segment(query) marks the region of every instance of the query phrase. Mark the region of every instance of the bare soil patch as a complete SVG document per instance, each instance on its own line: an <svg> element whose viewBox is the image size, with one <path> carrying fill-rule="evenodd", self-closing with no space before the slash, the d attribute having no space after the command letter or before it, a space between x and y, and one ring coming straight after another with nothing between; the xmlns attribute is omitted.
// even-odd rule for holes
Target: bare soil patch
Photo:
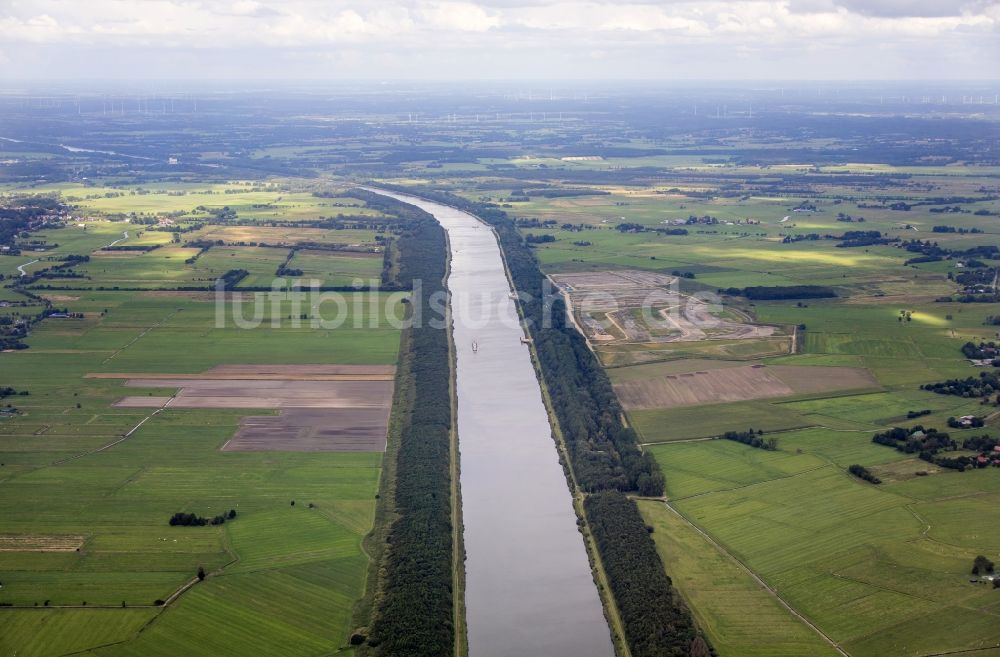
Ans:
<svg viewBox="0 0 1000 657"><path fill-rule="evenodd" d="M384 375L393 376L395 372L395 366L391 365L219 365L208 370L206 374L241 374L250 375L254 377L273 374L281 375L291 379L323 375L353 375L357 376L366 375Z"/></svg>
<svg viewBox="0 0 1000 657"><path fill-rule="evenodd" d="M335 251L300 249L299 254L303 255L325 257L334 256L344 258L344 257L353 258L381 258L381 254L364 251L357 251L341 250Z"/></svg>
<svg viewBox="0 0 1000 657"><path fill-rule="evenodd" d="M281 411L278 415L243 417L238 431L222 448L227 451L383 451L394 386L394 368L389 366L313 365L226 365L198 374L124 374L100 373L87 375L94 378L127 378L124 386L132 388L176 388L177 392L173 397L133 395L120 399L114 405L121 408L222 409L272 409Z"/></svg>
<svg viewBox="0 0 1000 657"><path fill-rule="evenodd" d="M624 407L629 410L667 408L713 403L739 401L758 398L788 396L793 394L792 389L765 368L739 367L720 370L705 370L676 374L668 374L649 379L623 382L613 385Z"/></svg>
<svg viewBox="0 0 1000 657"><path fill-rule="evenodd" d="M158 379L128 379L126 387L150 388L179 388L169 406L173 408L324 408L328 409L361 408L387 408L393 386L392 381L306 381L266 380ZM129 402L134 405L143 400L153 400L146 406L155 407L162 405L156 402L154 397L140 396Z"/></svg>
<svg viewBox="0 0 1000 657"><path fill-rule="evenodd" d="M838 367L803 366L782 366L768 366L768 370L782 380L797 394L821 393L826 391L876 388L881 387L870 371L864 368Z"/></svg>
<svg viewBox="0 0 1000 657"><path fill-rule="evenodd" d="M203 302L212 302L216 300L217 292L199 291L161 290L152 290L140 293L139 297L164 298L180 298ZM223 295L225 299L229 300L233 298L233 292L224 292Z"/></svg>
<svg viewBox="0 0 1000 657"><path fill-rule="evenodd" d="M650 343L695 342L710 340L748 340L770 337L781 333L780 327L754 324L743 313L724 313L720 306L710 305L700 298L681 292L677 277L653 272L632 270L555 274L549 276L566 296L577 323L591 341L605 345L611 343Z"/></svg>
<svg viewBox="0 0 1000 657"><path fill-rule="evenodd" d="M686 358L677 360L640 364L624 367L615 368L608 371L611 378L614 383L636 380L645 380L670 374L680 374L693 372L746 366L745 362L694 358Z"/></svg>
<svg viewBox="0 0 1000 657"><path fill-rule="evenodd" d="M168 396L151 396L135 396L125 397L115 402L112 406L120 408L142 408L163 407L173 398Z"/></svg>
<svg viewBox="0 0 1000 657"><path fill-rule="evenodd" d="M84 378L109 379L128 379L132 381L218 381L222 380L243 381L273 380L280 381L393 381L395 366L373 365L224 365L215 367L201 373L87 373ZM178 385L164 384L160 387L181 387ZM155 387L143 383L142 387Z"/></svg>
<svg viewBox="0 0 1000 657"><path fill-rule="evenodd" d="M275 416L249 416L242 419L240 428L236 435L223 446L223 451L385 451L388 410L380 408L358 408L340 409L334 413L322 410L290 408Z"/></svg>
<svg viewBox="0 0 1000 657"><path fill-rule="evenodd" d="M628 410L667 408L790 396L795 395L872 388L879 386L868 370L860 368L801 366L767 366L758 364L670 373L657 372L647 378L633 378L627 375L617 376L613 385L624 407Z"/></svg>

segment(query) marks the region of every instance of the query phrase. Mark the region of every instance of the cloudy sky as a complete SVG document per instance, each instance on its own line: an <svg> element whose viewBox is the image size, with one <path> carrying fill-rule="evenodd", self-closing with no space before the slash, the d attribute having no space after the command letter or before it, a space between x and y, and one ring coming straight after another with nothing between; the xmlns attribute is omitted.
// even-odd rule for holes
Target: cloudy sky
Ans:
<svg viewBox="0 0 1000 657"><path fill-rule="evenodd" d="M611 2L604 0L49 0L0 0L0 79L278 79L610 79L1000 79L1000 0L676 0Z"/></svg>

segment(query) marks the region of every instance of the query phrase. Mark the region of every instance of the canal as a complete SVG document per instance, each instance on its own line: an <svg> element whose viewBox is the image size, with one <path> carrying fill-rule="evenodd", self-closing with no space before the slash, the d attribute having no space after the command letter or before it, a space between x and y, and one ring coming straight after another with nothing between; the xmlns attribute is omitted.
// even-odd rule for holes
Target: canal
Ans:
<svg viewBox="0 0 1000 657"><path fill-rule="evenodd" d="M469 657L523 657L530 654L551 657L612 657L614 650L584 545L538 383L517 314L496 236L487 225L466 212L411 196L374 190L432 213L448 233L451 253L450 289L457 360L457 423L460 454L462 508L466 557L466 609Z"/></svg>

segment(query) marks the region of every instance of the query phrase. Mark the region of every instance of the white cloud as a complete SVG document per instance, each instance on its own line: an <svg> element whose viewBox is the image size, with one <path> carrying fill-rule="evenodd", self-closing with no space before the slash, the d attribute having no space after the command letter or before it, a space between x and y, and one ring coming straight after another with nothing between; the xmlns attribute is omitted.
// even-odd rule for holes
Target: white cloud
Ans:
<svg viewBox="0 0 1000 657"><path fill-rule="evenodd" d="M312 51L311 61L342 60L348 52L364 51L370 61L390 66L434 59L436 53L447 53L472 72L479 66L500 66L495 53L524 51L528 57L543 57L547 65L570 67L578 53L601 53L597 61L626 68L633 59L637 71L651 58L673 61L698 55L706 49L731 53L743 60L771 56L772 76L781 77L800 67L795 60L804 51L842 50L885 58L885 52L898 52L900 62L911 58L916 75L921 73L921 61L932 62L939 74L945 63L963 70L987 70L1000 59L996 36L1000 31L1000 0L628 0L624 3L605 0L147 0L89 0L85 3L56 0L0 0L0 43L41 53L48 64L84 60L92 51L125 48L137 56L145 52L151 58L167 49L214 50L219 61L257 50L280 52ZM849 78L849 58L828 63ZM714 64L723 78L724 61ZM124 57L117 67L134 66ZM20 64L32 66L26 54Z"/></svg>
<svg viewBox="0 0 1000 657"><path fill-rule="evenodd" d="M462 32L482 32L497 27L501 24L501 19L496 15L475 4L468 2L433 2L421 7L419 12L430 29L451 30Z"/></svg>

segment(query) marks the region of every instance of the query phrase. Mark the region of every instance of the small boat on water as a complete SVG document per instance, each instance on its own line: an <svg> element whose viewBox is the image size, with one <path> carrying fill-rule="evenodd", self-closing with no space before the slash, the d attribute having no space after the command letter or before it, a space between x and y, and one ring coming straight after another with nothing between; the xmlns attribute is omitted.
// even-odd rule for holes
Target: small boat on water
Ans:
<svg viewBox="0 0 1000 657"><path fill-rule="evenodd" d="M476 341L472 341L472 350L474 353L478 352L478 342Z"/></svg>

